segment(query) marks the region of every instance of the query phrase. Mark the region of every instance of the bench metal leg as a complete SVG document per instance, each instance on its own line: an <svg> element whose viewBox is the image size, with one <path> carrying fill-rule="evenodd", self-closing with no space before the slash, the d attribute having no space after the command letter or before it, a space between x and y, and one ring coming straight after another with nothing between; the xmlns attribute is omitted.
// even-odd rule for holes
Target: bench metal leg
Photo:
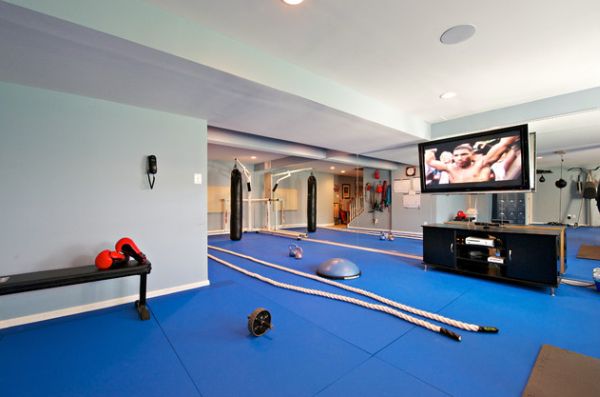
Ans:
<svg viewBox="0 0 600 397"><path fill-rule="evenodd" d="M147 274L141 274L140 277L140 299L134 303L137 310L141 320L150 320L150 313L146 305L146 301L147 279Z"/></svg>

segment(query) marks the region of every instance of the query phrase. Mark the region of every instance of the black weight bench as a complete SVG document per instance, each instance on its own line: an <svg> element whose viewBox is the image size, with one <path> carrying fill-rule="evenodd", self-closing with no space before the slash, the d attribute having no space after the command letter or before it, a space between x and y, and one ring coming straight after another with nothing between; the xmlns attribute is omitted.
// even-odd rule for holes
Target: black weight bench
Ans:
<svg viewBox="0 0 600 397"><path fill-rule="evenodd" d="M22 292L65 286L111 279L136 275L140 275L140 280L139 299L134 303L141 320L150 320L150 314L147 308L146 303L147 276L151 270L151 263L147 261L141 265L135 261L131 261L127 264L105 270L100 270L94 265L60 269L33 272L4 276L0 276L0 295L5 295Z"/></svg>

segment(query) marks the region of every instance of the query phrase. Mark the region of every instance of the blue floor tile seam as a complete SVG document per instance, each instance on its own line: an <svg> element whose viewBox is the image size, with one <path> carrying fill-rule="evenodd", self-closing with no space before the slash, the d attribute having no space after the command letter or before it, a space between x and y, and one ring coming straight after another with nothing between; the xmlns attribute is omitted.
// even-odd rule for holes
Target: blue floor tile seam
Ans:
<svg viewBox="0 0 600 397"><path fill-rule="evenodd" d="M378 351L378 352L373 354L373 358L376 358L417 380L449 396L450 397L454 397L454 395L447 391L442 389L438 386L410 372L405 369L398 366L382 357L374 357L382 351L398 341L400 339L408 335L416 329L416 327L412 327L403 334ZM440 336L438 335L432 336L433 337Z"/></svg>
<svg viewBox="0 0 600 397"><path fill-rule="evenodd" d="M378 354L400 339L408 334L417 327L413 326L406 331L390 342L373 354L374 355ZM441 311L443 310L459 299L463 296L468 292L469 292L473 289L472 287L462 292L459 295L443 306L434 312L441 315ZM424 318L425 321L428 321L428 319ZM415 375L409 374L413 377ZM435 320L433 320L436 324ZM466 331L469 332L471 331Z"/></svg>
<svg viewBox="0 0 600 397"><path fill-rule="evenodd" d="M349 343L370 355L374 356L391 344L392 344L400 338L404 336L407 332L415 328L416 326L408 321L398 318L395 319L407 323L408 328L388 343L383 347L373 352L368 351L352 342L352 341L325 329L318 323L291 308L294 312L304 319L317 326L321 329L331 334L340 339ZM420 316L385 304L377 300L350 291L347 295L342 293L341 295L355 297L366 302L370 302L391 308L409 316L426 321L430 321L426 318ZM222 252L218 252L230 257L232 257L260 268L262 265L246 258L237 257L232 254ZM469 288L453 299L448 303L435 310L430 311L433 313L438 313L461 296L472 289ZM259 291L255 291L260 295L270 299L269 295L264 294ZM432 323L436 324L439 323L432 319ZM294 275L295 276L303 278L302 276ZM380 313L387 314L384 311Z"/></svg>
<svg viewBox="0 0 600 397"><path fill-rule="evenodd" d="M163 328L162 325L158 319L154 314L150 308L149 308L152 318L156 323L164 337L167 342L184 370L187 376L194 386L200 397L204 397L200 390L180 356L167 334Z"/></svg>
<svg viewBox="0 0 600 397"><path fill-rule="evenodd" d="M379 360L406 374L411 377L444 394L450 397L454 397L453 395L437 386L432 384L425 380L418 377L413 374L386 361L373 355L366 359L355 367L351 369L338 378L334 380L313 395L313 397L317 397L318 395L326 390L344 378L347 374L351 373L354 369L358 369L360 367L365 363L370 360ZM412 329L406 332L406 333L410 332Z"/></svg>
<svg viewBox="0 0 600 397"><path fill-rule="evenodd" d="M333 380L315 393L314 392L313 397L317 396L325 390L342 379L347 375L353 371L358 368L371 359L373 359L373 355L366 358L366 359L359 363L354 367L348 369L348 371L347 371L342 374L337 378Z"/></svg>
<svg viewBox="0 0 600 397"><path fill-rule="evenodd" d="M410 376L447 395L452 397L453 395L447 391L442 389L426 380L421 378L405 369L401 368L397 366L392 362L388 361L381 357L375 357ZM405 332L387 344L376 352L372 354L373 358L389 347L394 344L402 338L407 336L417 328L415 325ZM442 310L448 307L454 303L462 297L468 292L474 288L470 288L463 292L458 296L456 297L436 311L436 313L440 314ZM442 335L432 335L432 337L438 337Z"/></svg>
<svg viewBox="0 0 600 397"><path fill-rule="evenodd" d="M349 340L345 339L325 328L320 324L315 322L310 318L290 308L283 303L277 301L277 303L288 310L292 311L296 315L306 321L315 326L324 332L330 335L347 343L371 356L372 354L366 350L362 347ZM263 297L268 300L273 300L271 297L259 291L261 290L251 290L255 293ZM231 282L237 285L241 288L248 288L233 281ZM290 291L298 294L302 294L301 293L294 291ZM278 288L280 287L271 286L274 288ZM415 325L411 325L411 330L413 326ZM364 308L368 311L369 309ZM398 319L402 322L403 320ZM326 297L322 299L327 299Z"/></svg>
<svg viewBox="0 0 600 397"><path fill-rule="evenodd" d="M441 307L434 313L436 313L441 315L441 312L445 309L447 308L458 300L466 294L466 293L471 292L474 288L473 286L466 289L461 293L457 296Z"/></svg>

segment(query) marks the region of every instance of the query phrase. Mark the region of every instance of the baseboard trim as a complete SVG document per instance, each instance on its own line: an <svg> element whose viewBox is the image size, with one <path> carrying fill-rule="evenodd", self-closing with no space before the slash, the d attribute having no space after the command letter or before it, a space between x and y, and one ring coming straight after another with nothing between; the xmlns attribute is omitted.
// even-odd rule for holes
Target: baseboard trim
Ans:
<svg viewBox="0 0 600 397"><path fill-rule="evenodd" d="M399 230L392 229L391 232L394 233L400 234L417 237L422 237L422 232L403 231ZM370 228L354 226L349 226L348 229L354 229L359 230L376 232L383 231L391 231L388 229L384 229Z"/></svg>
<svg viewBox="0 0 600 397"><path fill-rule="evenodd" d="M307 227L307 224L305 223L301 223L299 224L289 224L279 225L279 229L286 229L303 227ZM328 223L324 224L317 224L317 227L323 227L334 226L334 223Z"/></svg>
<svg viewBox="0 0 600 397"><path fill-rule="evenodd" d="M0 321L0 329L8 328L52 319L92 311L134 302L139 299L139 295L136 294L123 297L77 306L24 316ZM151 291L147 292L147 298L150 298L203 287L211 285L208 280L186 284L178 286Z"/></svg>

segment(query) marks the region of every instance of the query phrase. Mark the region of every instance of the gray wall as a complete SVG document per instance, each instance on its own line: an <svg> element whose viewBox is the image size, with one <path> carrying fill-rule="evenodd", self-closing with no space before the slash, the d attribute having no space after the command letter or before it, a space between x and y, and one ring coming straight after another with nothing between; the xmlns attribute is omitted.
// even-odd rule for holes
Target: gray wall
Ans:
<svg viewBox="0 0 600 397"><path fill-rule="evenodd" d="M233 166L233 161L225 162L227 161L207 161L207 186L224 186L228 188L230 187L230 176ZM224 217L222 212L217 213L213 212L207 214L207 227L208 231L216 231L225 229L224 221Z"/></svg>
<svg viewBox="0 0 600 397"><path fill-rule="evenodd" d="M310 172L301 172L292 175L291 177L284 180L278 186L282 188L297 189L298 193L298 210L285 210L284 220L280 226L303 226L307 225L307 201L308 189L307 180ZM334 200L333 181L333 175L319 172L315 172L314 175L317 180L317 225L327 225L333 223L333 204Z"/></svg>
<svg viewBox="0 0 600 397"><path fill-rule="evenodd" d="M340 203L344 200L342 194L342 185L350 185L350 199L355 198L358 192L358 189L362 189L362 186L358 185L359 178L350 176L334 175L333 180L334 184L339 187L339 191L334 193L334 203Z"/></svg>
<svg viewBox="0 0 600 397"><path fill-rule="evenodd" d="M310 175L308 171L294 174L280 183L279 188L297 189L298 209L294 210L285 209L284 202L284 223L279 225L280 227L295 226L305 226L307 222L307 180ZM317 180L317 225L333 224L333 202L334 198L333 185L333 175L325 173L314 173ZM233 161L208 161L208 186L230 186L230 175L233 165ZM252 199L265 197L270 193L264 191L264 171L254 171L254 166L246 165L252 175ZM262 203L255 203L252 205L253 211L253 228L266 228L266 205ZM223 213L208 213L208 231L223 231ZM248 227L247 203L244 203L244 228ZM249 196L244 182L243 186L244 198Z"/></svg>
<svg viewBox="0 0 600 397"><path fill-rule="evenodd" d="M392 230L414 232L422 232L421 225L425 223L435 223L436 219L436 199L439 197L429 194L421 194L421 207L417 209L403 208L403 194L397 193L392 193ZM400 169L392 172L392 181L406 179L405 167L401 167Z"/></svg>
<svg viewBox="0 0 600 397"><path fill-rule="evenodd" d="M382 211L369 212L370 208L369 202L365 201L365 211L351 222L350 227L356 227L389 230L392 226L392 209L395 197L393 195L392 200L392 206L386 208ZM388 184L392 182L391 175L391 171L380 170L380 178L375 180L374 173L375 169L369 168L364 168L363 173L363 184L362 189L368 183L375 187L378 182L382 182L387 180ZM365 191L364 199L367 200L367 194Z"/></svg>
<svg viewBox="0 0 600 397"><path fill-rule="evenodd" d="M430 223L441 223L446 222L454 218L458 210L466 211L470 206L478 210L478 221L487 222L491 221L491 214L492 194L474 194L470 195L458 194L421 194L421 207L417 209L403 208L402 199L403 194L393 193L392 202L392 230L401 231L418 232L422 231L421 227L425 222ZM406 179L404 166L399 169L392 172L392 180L399 179Z"/></svg>
<svg viewBox="0 0 600 397"><path fill-rule="evenodd" d="M436 223L446 222L454 218L459 210L467 211L470 208L475 208L477 211L477 221L482 222L491 222L492 197L492 193L482 193L480 194L443 194L435 195L436 199Z"/></svg>
<svg viewBox="0 0 600 397"><path fill-rule="evenodd" d="M594 226L600 226L600 214L597 209L595 200L586 200L582 199L576 189L577 171L569 172L565 169L563 171L563 178L569 183L561 192L556 187L554 182L560 178L560 168L551 168L553 173L544 175L546 180L544 183L536 182L536 192L533 193L532 201L533 213L533 222L537 223L558 222L558 221L570 224L577 222L577 218L582 200L583 206L579 223L580 225L587 224ZM593 164L583 168L595 168L598 164ZM562 193L562 203L559 210L559 200ZM595 172L594 175L598 179L600 172ZM581 179L585 181L583 173Z"/></svg>
<svg viewBox="0 0 600 397"><path fill-rule="evenodd" d="M0 274L11 274L92 264L99 251L112 248L121 236L131 236L148 256L154 266L148 281L149 290L154 290L207 280L206 235L206 186L193 184L193 173L206 174L206 121L83 97L10 84L0 83L0 180L3 184L0 199L0 250L3 254ZM139 277L120 279L11 295L2 297L0 320L136 294L139 284ZM158 172L154 189L150 191L145 173L146 157L154 153L158 159Z"/></svg>
<svg viewBox="0 0 600 397"><path fill-rule="evenodd" d="M207 186L224 186L229 192L230 184L231 172L233 168L234 160L233 157L231 161L208 161L207 168ZM262 173L255 173L253 165L244 164L251 174L252 186L252 198L254 199L263 197L263 177ZM224 224L224 216L222 212L210 212L207 216L208 231L218 231L229 230L229 226ZM253 214L252 227L256 227L263 226L264 221L261 217L264 213L264 203L252 203ZM243 215L243 226L245 229L249 227L248 222L248 211L249 209L248 202L244 202ZM248 199L248 193L245 180L244 178L242 184L243 198ZM228 220L230 220L230 214L228 214ZM230 193L227 193L228 198Z"/></svg>

